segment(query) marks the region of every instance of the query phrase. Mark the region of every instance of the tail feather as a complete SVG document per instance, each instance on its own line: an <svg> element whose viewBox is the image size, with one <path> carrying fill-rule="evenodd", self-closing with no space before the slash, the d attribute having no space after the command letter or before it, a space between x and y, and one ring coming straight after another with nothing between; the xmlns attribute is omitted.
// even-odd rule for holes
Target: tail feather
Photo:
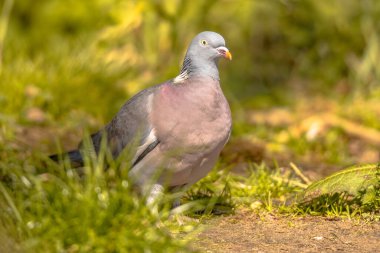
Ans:
<svg viewBox="0 0 380 253"><path fill-rule="evenodd" d="M56 154L49 156L50 159L56 162L58 162L62 160L66 157L68 157L70 160L71 166L75 168L83 166L83 159L81 154L79 150L73 150L63 154Z"/></svg>

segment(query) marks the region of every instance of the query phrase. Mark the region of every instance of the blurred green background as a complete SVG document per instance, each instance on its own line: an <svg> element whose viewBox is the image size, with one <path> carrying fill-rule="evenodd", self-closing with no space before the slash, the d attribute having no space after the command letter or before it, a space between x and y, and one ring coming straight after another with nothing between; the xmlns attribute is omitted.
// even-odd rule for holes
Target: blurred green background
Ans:
<svg viewBox="0 0 380 253"><path fill-rule="evenodd" d="M329 164L346 165L355 162L371 162L378 159L378 136L363 138L335 121L326 125L324 116L303 124L308 117L323 112L342 116L374 131L380 130L379 89L380 70L377 66L380 59L379 28L380 2L367 0L301 1L294 0L252 1L245 0L237 1L174 1L138 1L96 0L92 1L56 0L22 1L5 0L1 4L2 8L0 32L1 77L0 82L0 105L1 141L14 143L14 148L31 153L35 150L55 153L57 143L61 143L65 149L75 147L84 130L94 131L109 121L127 99L143 88L162 82L177 75L186 49L193 36L204 30L216 31L224 36L234 57L232 62L221 62L220 67L222 85L232 107L234 118L233 138L244 137L256 147L257 143L269 159L280 160L285 152L287 160L321 157L317 161ZM366 153L361 153L364 144Z"/></svg>
<svg viewBox="0 0 380 253"><path fill-rule="evenodd" d="M207 30L215 31L223 35L233 55L232 62L222 61L219 68L224 92L230 103L234 122L231 140L223 152L219 168L241 168L249 162L266 162L268 168L289 166L290 161L298 165L312 181L348 165L379 161L380 133L380 1L374 0L267 0L208 0L186 1L175 0L151 1L94 0L90 1L60 0L0 0L0 174L1 210L0 243L11 252L21 241L21 249L67 252L114 252L121 245L127 244L125 249L162 250L177 252L183 245L173 241L157 224L158 218L150 213L143 202L136 200L126 181L111 175L92 175L83 183L67 171L56 171L54 166L46 166L47 155L75 147L86 131L94 132L109 121L126 100L142 89L162 82L177 76L188 44L197 33ZM266 196L276 197L276 190L271 189L273 182L261 181ZM251 173L252 181L248 188L256 189L261 173ZM206 178L206 183L209 188L215 176ZM259 195L249 190L248 197ZM109 244L113 240L120 244ZM54 240L54 244L45 243Z"/></svg>

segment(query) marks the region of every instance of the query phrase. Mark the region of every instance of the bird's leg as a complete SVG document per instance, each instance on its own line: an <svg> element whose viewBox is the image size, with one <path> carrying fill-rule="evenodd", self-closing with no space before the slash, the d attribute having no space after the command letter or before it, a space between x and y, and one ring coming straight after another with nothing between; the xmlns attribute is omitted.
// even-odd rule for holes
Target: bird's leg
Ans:
<svg viewBox="0 0 380 253"><path fill-rule="evenodd" d="M189 185L185 184L183 185L177 186L170 189L171 192L177 196L174 200L172 204L172 209L169 216L169 219L175 221L181 226L190 223L198 223L199 221L198 219L187 216L182 212L186 210L181 207L181 196L182 198L184 192L189 188Z"/></svg>
<svg viewBox="0 0 380 253"><path fill-rule="evenodd" d="M184 187L187 185L179 185L181 186L176 186L170 189L170 193L171 191L176 196L172 204L172 209L174 209L180 206L181 204L181 197L183 196L183 192L184 192L186 188Z"/></svg>
<svg viewBox="0 0 380 253"><path fill-rule="evenodd" d="M154 215L158 215L159 211L159 201L162 197L164 193L164 188L162 185L158 184L153 184L153 185L150 190L148 195L146 201L147 206L149 207L151 211Z"/></svg>
<svg viewBox="0 0 380 253"><path fill-rule="evenodd" d="M174 209L180 206L181 204L181 198L179 198L181 197L177 198L173 201L172 205L172 209Z"/></svg>
<svg viewBox="0 0 380 253"><path fill-rule="evenodd" d="M164 192L164 188L162 185L158 184L154 184L151 188L148 196L147 197L146 202L148 206L157 206L157 204L158 200L162 197Z"/></svg>

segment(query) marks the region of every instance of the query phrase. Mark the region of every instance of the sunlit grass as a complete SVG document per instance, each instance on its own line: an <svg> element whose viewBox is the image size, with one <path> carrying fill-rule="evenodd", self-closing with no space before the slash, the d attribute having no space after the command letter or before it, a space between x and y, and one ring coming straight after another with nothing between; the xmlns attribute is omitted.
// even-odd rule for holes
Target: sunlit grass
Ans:
<svg viewBox="0 0 380 253"><path fill-rule="evenodd" d="M216 210L221 209L221 213L230 213L240 208L249 209L256 212L269 212L274 214L297 215L313 215L334 217L341 218L352 218L370 220L380 220L379 206L380 208L380 182L372 186L367 189L363 189L356 197L343 192L332 194L327 194L311 200L304 200L302 197L304 191L308 185L295 169L287 168L271 168L264 164L251 164L248 167L245 175L239 175L227 172L228 170L220 171L216 171L200 182L188 193L192 200L199 198L208 199L213 199L214 206Z"/></svg>
<svg viewBox="0 0 380 253"><path fill-rule="evenodd" d="M146 205L145 200L135 193L125 174L111 167L106 170L98 163L85 165L86 175L81 178L75 170L51 164L47 161L41 161L48 164L47 171L41 174L35 174L32 170L37 170L36 166L42 166L29 161L24 162L17 162L7 168L2 167L0 191L1 217L2 225L1 238L12 238L13 243L8 250L18 249L24 252L56 252L60 251L79 252L177 252L181 250L186 250L187 237L174 239L169 230L166 229L162 222L168 220L169 214L168 205L164 205L160 212L155 213Z"/></svg>
<svg viewBox="0 0 380 253"><path fill-rule="evenodd" d="M258 213L270 213L276 215L313 215L355 218L370 220L379 220L379 189L375 187L370 193L375 195L371 202L365 202L366 192L353 199L344 194L337 194L330 196L324 196L307 203L298 198L307 185L294 168L269 167L265 164L249 164L243 174L235 174L221 163L204 179L191 188L182 200L182 205L172 210L171 205L174 198L169 195L164 199L158 212L154 212L146 204L145 200L134 191L128 179L126 166L114 162L106 171L103 166L106 155L87 159L82 177L66 164L57 165L48 160L45 155L36 153L22 161L17 150L2 145L1 180L0 195L2 230L0 240L8 241L7 250L35 251L106 252L112 251L131 252L145 251L166 252L191 251L186 247L203 219L209 219L216 215L232 215L236 211L243 209ZM178 220L170 218L171 214L181 215ZM184 214L192 219L184 219Z"/></svg>

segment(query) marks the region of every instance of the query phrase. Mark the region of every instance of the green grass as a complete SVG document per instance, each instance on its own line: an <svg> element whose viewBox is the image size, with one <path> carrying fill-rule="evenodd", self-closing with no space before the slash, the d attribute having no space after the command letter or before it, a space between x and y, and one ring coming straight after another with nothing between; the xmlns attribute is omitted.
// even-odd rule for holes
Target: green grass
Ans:
<svg viewBox="0 0 380 253"><path fill-rule="evenodd" d="M208 204L213 203L214 212L219 213L231 213L235 210L240 208L249 209L256 212L270 212L274 214L299 215L308 215L363 219L370 221L380 221L380 215L379 210L380 204L380 178L375 183L371 183L368 187L360 189L357 194L349 194L346 192L327 193L313 198L304 199L303 196L308 184L304 182L298 171L290 168L271 168L264 164L250 164L245 175L232 174L225 171L215 170L206 178L193 187L189 194L189 200L209 200ZM207 214L211 214L210 210Z"/></svg>
<svg viewBox="0 0 380 253"><path fill-rule="evenodd" d="M159 212L154 212L145 204L145 200L133 191L126 175L128 171L120 166L112 166L105 171L103 167L102 156L98 159L87 161L84 177L80 177L77 172L66 165L57 166L47 159L45 155L34 153L33 157L20 160L16 150L2 146L0 197L0 226L0 242L8 242L0 247L1 252L64 252L171 252L186 251L186 245L192 233L177 238L171 233L175 231L190 231L194 229L190 224L181 228L176 222L169 222L169 209L172 199L162 201L163 206Z"/></svg>
<svg viewBox="0 0 380 253"><path fill-rule="evenodd" d="M33 173L29 170L38 170L37 166L42 166L29 161L21 162L15 162L1 173L2 182L0 186L1 222L2 227L0 236L2 241L12 237L12 244L2 249L2 252L10 252L16 249L25 252L58 252L62 251L77 252L177 252L185 247L187 241L186 237L175 240L162 222L167 220L169 215L168 207L164 207L159 213L154 213L146 205L144 200L133 192L126 176L111 167L106 172L97 162L91 166L86 165L86 177L79 177L76 172L68 168L64 169L45 160L40 161L49 164L48 170L41 174Z"/></svg>
<svg viewBox="0 0 380 253"><path fill-rule="evenodd" d="M86 131L91 132L102 127L129 97L145 87L164 81L176 75L187 43L195 33L205 29L221 31L235 57L231 63L221 63L221 76L224 90L230 102L234 119L232 141L241 138L261 145L267 163L251 164L255 152L236 151L232 160L244 154L245 169L242 175L230 172L238 165L236 161L226 162L227 154L211 173L187 192L180 207L174 211L200 220L221 214L232 215L241 208L254 212L291 215L314 215L379 220L379 188L375 185L354 197L344 193L327 194L300 204L298 197L308 185L289 165L291 161L313 171L325 166L336 169L355 163L361 163L378 155L378 146L349 133L339 124L324 129L313 139L307 138L307 131L302 124L305 118L325 110L368 128L380 131L379 112L378 29L379 5L376 1L365 3L350 1L342 6L338 0L331 4L318 1L243 1L241 6L233 1L200 1L188 6L186 1L160 6L153 1L140 2L96 1L91 2L49 0L33 1L13 1L13 8L0 17L0 43L2 58L0 87L0 252L167 252L190 251L188 244L199 225L193 221L184 221L183 225L169 218L171 195L164 199L159 212L152 212L132 189L125 172L117 163L105 172L96 160L86 164L86 177L80 177L67 166L56 166L46 156L56 152L60 142L63 147L75 145ZM266 110L279 106L287 111L293 122L283 124L273 124L265 122L251 122L246 118L262 109L266 120L270 115ZM198 15L208 9L211 16ZM278 161L278 166L267 161Z"/></svg>
<svg viewBox="0 0 380 253"><path fill-rule="evenodd" d="M187 246L198 226L195 222L185 220L181 224L169 218L172 198L169 194L162 200L161 207L158 212L152 212L151 208L146 206L145 200L134 192L126 174L127 170L121 165L114 164L106 171L101 164L106 157L88 160L85 169L85 176L81 176L67 165L55 165L42 154L34 153L33 157L22 160L18 159L17 151L2 146L2 157L0 193L1 217L0 241L8 241L3 251L42 252L55 252L59 251L78 252L167 252L192 251ZM324 195L311 201L303 202L298 199L307 185L302 180L299 175L289 168L271 168L264 164L250 164L245 175L233 174L221 164L211 174L191 188L183 199L183 205L173 211L181 216L186 215L198 219L211 218L215 215L232 215L236 210L245 209L260 213L267 212L274 214L297 215L313 215L356 218L371 220L379 220L380 189L375 185L353 198L345 194ZM372 194L370 199L367 194Z"/></svg>
<svg viewBox="0 0 380 253"><path fill-rule="evenodd" d="M307 188L304 193L304 198L300 200L296 206L295 211L299 213L315 215L322 215L355 218L363 218L367 220L371 220L380 221L380 164L369 164L360 166L353 166L332 175L326 178L314 183Z"/></svg>

